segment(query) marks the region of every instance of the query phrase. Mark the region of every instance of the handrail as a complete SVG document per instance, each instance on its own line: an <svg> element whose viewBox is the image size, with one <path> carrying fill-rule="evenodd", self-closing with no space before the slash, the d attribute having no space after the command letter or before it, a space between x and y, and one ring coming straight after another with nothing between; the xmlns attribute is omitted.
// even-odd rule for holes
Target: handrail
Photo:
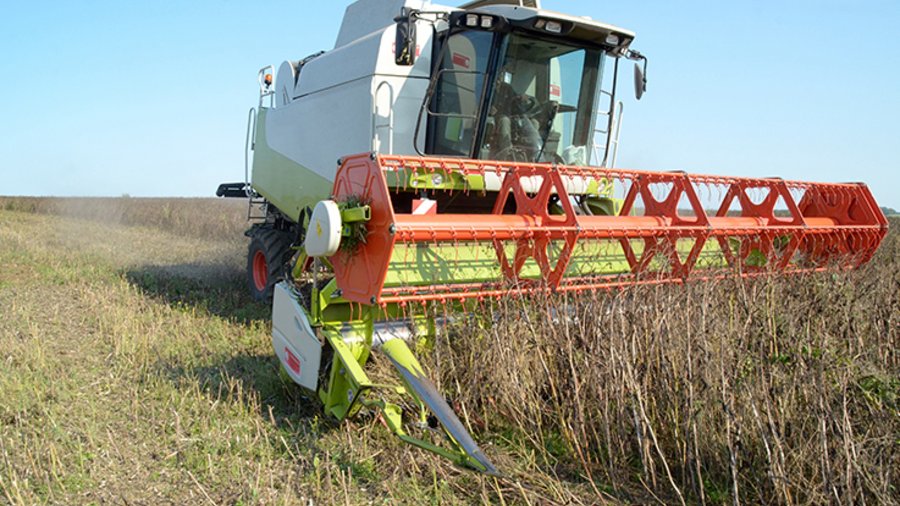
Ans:
<svg viewBox="0 0 900 506"><path fill-rule="evenodd" d="M622 101L618 101L614 109L614 115L616 110L619 111L613 123L613 129L615 133L610 143L612 146L612 153L610 167L616 168L617 164L617 158L620 140L621 128L624 110L624 104Z"/></svg>
<svg viewBox="0 0 900 506"><path fill-rule="evenodd" d="M594 114L597 119L594 121L594 125L590 141L592 154L596 160L592 162L602 167L607 167L610 158L609 153L612 144L611 135L616 130L615 121L615 110L617 106L613 101L614 97L613 92L600 88L597 92L597 96L596 103L598 107ZM603 109L599 108L601 100L605 100L607 96L611 104L608 109ZM598 144L597 140L597 136L602 136L603 142ZM612 115L613 121L609 120Z"/></svg>
<svg viewBox="0 0 900 506"><path fill-rule="evenodd" d="M250 151L254 151L255 147L257 126L257 113L255 108L250 108L248 113L247 128L245 143L244 157L245 167L245 176L244 180L245 184L245 191L248 198L252 198L254 193L250 185L250 175L249 164Z"/></svg>
<svg viewBox="0 0 900 506"><path fill-rule="evenodd" d="M267 96L269 99L269 106L270 108L274 106L274 96L275 92L273 82L266 83L265 81L266 71L269 70L268 75L274 75L274 65L267 65L259 70L258 75L258 81L260 89L259 107L262 108L264 100Z"/></svg>

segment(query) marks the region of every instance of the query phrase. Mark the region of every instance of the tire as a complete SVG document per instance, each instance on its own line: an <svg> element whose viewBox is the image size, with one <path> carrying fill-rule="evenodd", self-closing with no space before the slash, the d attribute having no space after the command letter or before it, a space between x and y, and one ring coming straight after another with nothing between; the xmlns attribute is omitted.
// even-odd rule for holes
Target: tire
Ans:
<svg viewBox="0 0 900 506"><path fill-rule="evenodd" d="M267 226L259 226L253 230L248 248L247 265L247 276L248 288L251 296L255 301L268 302L272 300L275 284L285 278L286 270L286 265L290 258L292 241L289 234Z"/></svg>

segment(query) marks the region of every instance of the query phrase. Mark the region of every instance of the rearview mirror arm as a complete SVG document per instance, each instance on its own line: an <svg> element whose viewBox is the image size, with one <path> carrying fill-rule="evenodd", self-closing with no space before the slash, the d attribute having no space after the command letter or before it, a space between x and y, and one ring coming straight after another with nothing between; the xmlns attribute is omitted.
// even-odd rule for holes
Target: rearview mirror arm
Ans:
<svg viewBox="0 0 900 506"><path fill-rule="evenodd" d="M643 68L641 74L641 84L640 92L637 97L639 100L641 95L646 92L647 84L647 79L648 59L643 54L636 50L628 50L625 55L628 59L636 62L643 61Z"/></svg>

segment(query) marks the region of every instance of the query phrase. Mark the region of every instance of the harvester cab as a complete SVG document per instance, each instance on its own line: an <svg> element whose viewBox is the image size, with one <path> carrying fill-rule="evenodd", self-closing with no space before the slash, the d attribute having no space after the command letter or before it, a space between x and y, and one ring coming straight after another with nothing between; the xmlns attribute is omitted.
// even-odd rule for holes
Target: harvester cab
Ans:
<svg viewBox="0 0 900 506"><path fill-rule="evenodd" d="M870 259L886 232L887 222L863 184L822 184L615 169L622 109L616 93L620 62L633 59L636 98L646 90L646 58L630 48L634 33L589 19L542 10L536 1L481 0L456 8L415 0L360 0L348 7L334 49L259 71L260 103L248 116L245 182L220 185L218 195L249 198L252 221L247 263L249 289L257 300L273 300L273 347L287 375L323 403L325 412L339 419L374 409L400 439L481 472L497 472L411 350L427 353L455 317L490 305L496 298L536 294L572 295L639 284L683 283L690 280L855 267ZM371 381L364 368L375 351L395 368L399 380L389 386Z"/></svg>
<svg viewBox="0 0 900 506"><path fill-rule="evenodd" d="M427 125L424 146L415 145L419 155L460 156L475 159L587 165L596 140L599 153L609 153L610 137L603 137L614 118L610 112L615 102L601 99L615 96L614 90L602 91L601 86L605 64L610 58L615 66L621 56L637 58L639 54L627 48L634 36L631 32L587 19L518 6L496 5L471 11L452 12L433 24L441 27L435 34L438 41L430 84L421 109L427 117L426 122L419 116L417 126ZM415 32L403 28L428 15L411 10L398 20L397 62L413 64L406 48L414 46ZM602 167L608 160L608 156L593 161Z"/></svg>

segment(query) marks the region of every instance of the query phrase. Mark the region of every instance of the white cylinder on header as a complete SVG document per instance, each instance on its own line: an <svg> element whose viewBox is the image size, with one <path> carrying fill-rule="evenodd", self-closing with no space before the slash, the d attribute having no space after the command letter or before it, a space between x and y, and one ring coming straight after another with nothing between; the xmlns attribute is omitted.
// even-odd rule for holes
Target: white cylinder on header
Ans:
<svg viewBox="0 0 900 506"><path fill-rule="evenodd" d="M311 216L304 243L307 254L311 257L323 257L335 255L340 246L342 226L340 209L333 200L325 200L317 203Z"/></svg>

